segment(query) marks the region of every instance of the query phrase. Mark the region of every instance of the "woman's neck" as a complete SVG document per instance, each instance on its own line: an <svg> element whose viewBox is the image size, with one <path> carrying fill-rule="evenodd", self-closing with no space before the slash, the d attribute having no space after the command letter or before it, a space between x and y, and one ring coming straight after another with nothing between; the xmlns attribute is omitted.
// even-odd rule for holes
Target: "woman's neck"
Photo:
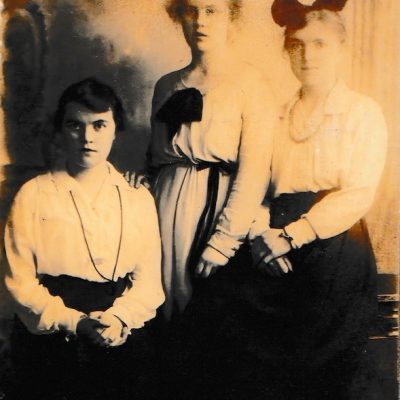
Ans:
<svg viewBox="0 0 400 400"><path fill-rule="evenodd" d="M301 90L301 99L303 103L313 106L325 100L335 85L336 85L337 79L336 77L335 79L329 80L323 83L319 83L318 85L311 85L303 84Z"/></svg>
<svg viewBox="0 0 400 400"><path fill-rule="evenodd" d="M227 56L224 52L217 54L209 52L206 53L192 52L192 61L189 66L185 70L185 75L184 77L188 84L197 86L206 85L212 80L217 77L226 72Z"/></svg>
<svg viewBox="0 0 400 400"><path fill-rule="evenodd" d="M84 168L77 165L67 165L68 172L73 178L77 180L83 189L88 195L92 200L96 198L106 177L109 173L108 163L105 162L90 168Z"/></svg>

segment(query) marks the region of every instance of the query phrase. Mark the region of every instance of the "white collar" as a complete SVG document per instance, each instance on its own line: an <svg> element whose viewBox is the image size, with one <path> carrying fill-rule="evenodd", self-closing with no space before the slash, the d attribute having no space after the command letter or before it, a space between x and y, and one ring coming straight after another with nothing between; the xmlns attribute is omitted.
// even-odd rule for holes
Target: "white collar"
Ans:
<svg viewBox="0 0 400 400"><path fill-rule="evenodd" d="M77 181L66 171L66 167L49 172L50 179L56 187L57 191L69 191L77 187ZM121 173L119 173L111 163L107 162L108 169L109 173L106 179L106 184L117 186L121 189L130 189L129 185L123 177Z"/></svg>
<svg viewBox="0 0 400 400"><path fill-rule="evenodd" d="M338 80L330 92L325 101L324 112L325 115L332 115L341 114L345 112L349 108L350 96L351 92L350 90L343 80ZM301 90L298 90L293 99L283 107L281 111L280 116L282 118L286 117L288 113L299 99L301 94Z"/></svg>

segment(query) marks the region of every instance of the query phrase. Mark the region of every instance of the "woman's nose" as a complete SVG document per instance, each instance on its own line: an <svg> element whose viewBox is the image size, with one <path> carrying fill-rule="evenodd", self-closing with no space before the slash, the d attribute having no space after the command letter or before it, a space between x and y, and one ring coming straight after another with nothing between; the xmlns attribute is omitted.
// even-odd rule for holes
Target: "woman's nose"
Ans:
<svg viewBox="0 0 400 400"><path fill-rule="evenodd" d="M303 55L302 53L303 61L307 63L308 63L312 60L314 56L314 52L311 46L309 46L305 45L303 49Z"/></svg>
<svg viewBox="0 0 400 400"><path fill-rule="evenodd" d="M85 127L84 134L84 142L87 143L93 143L94 139L94 133L95 135L94 128L90 125L89 125Z"/></svg>
<svg viewBox="0 0 400 400"><path fill-rule="evenodd" d="M207 16L205 11L201 10L198 13L196 22L199 27L201 27L205 25L206 24L206 20Z"/></svg>

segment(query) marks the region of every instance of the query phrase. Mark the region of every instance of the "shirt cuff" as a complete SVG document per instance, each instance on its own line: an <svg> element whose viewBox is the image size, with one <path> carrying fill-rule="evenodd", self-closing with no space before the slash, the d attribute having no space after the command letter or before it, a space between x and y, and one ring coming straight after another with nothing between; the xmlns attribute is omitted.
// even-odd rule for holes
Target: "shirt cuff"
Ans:
<svg viewBox="0 0 400 400"><path fill-rule="evenodd" d="M235 239L228 235L218 230L211 236L211 237L208 243L208 247L210 247L216 252L221 252L221 257L224 256L227 260L234 256L236 250L240 247L241 243L240 241ZM221 260L220 256L218 259Z"/></svg>
<svg viewBox="0 0 400 400"><path fill-rule="evenodd" d="M216 249L208 245L204 251L202 255L203 259L214 264L222 266L227 264L229 260L229 258Z"/></svg>
<svg viewBox="0 0 400 400"><path fill-rule="evenodd" d="M306 218L302 218L290 224L285 227L286 233L293 239L292 242L295 248L299 248L306 244L307 244L315 240L317 236L311 225Z"/></svg>
<svg viewBox="0 0 400 400"><path fill-rule="evenodd" d="M249 240L253 240L257 237L262 235L269 227L270 221L270 211L268 207L262 206L258 209L256 216L256 217L252 224L250 228L249 235Z"/></svg>
<svg viewBox="0 0 400 400"><path fill-rule="evenodd" d="M40 318L37 327L38 331L46 332L65 331L70 334L76 335L76 331L78 322L86 315L80 311L70 308L65 307L62 301L59 297L55 297L52 307L47 307L40 316Z"/></svg>
<svg viewBox="0 0 400 400"><path fill-rule="evenodd" d="M119 319L126 325L129 330L129 331L134 328L140 328L145 325L144 324L140 324L133 326L131 316L131 312L126 308L120 305L115 305L110 308L106 311L112 314Z"/></svg>

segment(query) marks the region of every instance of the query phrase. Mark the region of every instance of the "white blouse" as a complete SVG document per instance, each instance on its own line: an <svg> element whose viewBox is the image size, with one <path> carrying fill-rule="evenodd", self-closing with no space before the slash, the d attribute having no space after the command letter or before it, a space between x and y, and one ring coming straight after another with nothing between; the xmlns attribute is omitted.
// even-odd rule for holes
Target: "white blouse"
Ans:
<svg viewBox="0 0 400 400"><path fill-rule="evenodd" d="M228 66L225 76L211 84L208 90L203 96L203 114L201 122L184 123L170 142L168 137L166 124L158 122L154 116L167 99L176 91L186 88L180 78L180 70L162 78L157 84L153 101L153 137L151 145L152 163L157 167L167 164L186 162L196 164L203 161L216 163L221 162L232 163L238 166L226 204L219 217L214 233L210 239L207 251L217 260L221 258L221 253L231 258L247 234L266 190L269 179L273 134L278 118L277 108L268 84L257 71L249 66L244 66L241 75L231 73Z"/></svg>
<svg viewBox="0 0 400 400"><path fill-rule="evenodd" d="M282 193L313 192L328 190L334 190L312 207L300 220L288 225L286 229L298 246L311 241L317 237L323 239L337 235L347 230L366 214L372 203L383 170L386 154L387 131L383 115L378 104L368 97L349 90L343 82L338 82L326 100L323 120L317 131L309 137L302 141L291 135L289 127L290 111L298 99L299 94L284 108L280 118L280 125L275 136L272 163L272 180L276 198Z"/></svg>
<svg viewBox="0 0 400 400"><path fill-rule="evenodd" d="M24 184L15 198L5 231L5 245L9 268L5 279L7 287L16 301L26 312L20 315L30 330L35 333L45 333L60 329L73 332L82 313L65 306L61 298L49 294L48 290L39 283L40 274L46 274L54 276L66 275L94 282L106 282L93 268L85 241L86 236L91 254L98 269L105 278L111 279L116 260L121 229L121 211L117 188L121 195L123 231L120 252L114 280L128 275L133 283L132 288L126 290L113 304L111 312L122 320L130 329L142 327L145 322L155 316L156 310L164 300L160 269L161 257L159 229L153 198L144 187L132 189L110 163L109 172L94 202L90 201L78 182L65 171L59 171L39 176ZM81 225L77 209L82 219ZM75 209L72 195L76 203Z"/></svg>

